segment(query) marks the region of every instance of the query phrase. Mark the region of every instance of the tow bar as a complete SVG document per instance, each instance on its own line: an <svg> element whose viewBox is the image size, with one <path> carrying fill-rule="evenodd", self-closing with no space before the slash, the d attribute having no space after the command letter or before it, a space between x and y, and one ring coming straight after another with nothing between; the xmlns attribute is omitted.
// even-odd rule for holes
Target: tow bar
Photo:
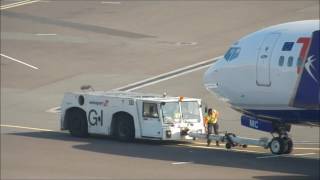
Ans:
<svg viewBox="0 0 320 180"><path fill-rule="evenodd" d="M193 132L189 132L189 136L192 137L194 138L192 139L209 139L213 141L225 142L225 145L226 149L230 149L237 146L244 148L247 148L248 145L253 145L262 147L268 150L270 142L268 138L267 137L259 138L261 139L256 139L244 137L237 136L233 133L224 132L217 135L213 134L210 134L209 136L206 134Z"/></svg>

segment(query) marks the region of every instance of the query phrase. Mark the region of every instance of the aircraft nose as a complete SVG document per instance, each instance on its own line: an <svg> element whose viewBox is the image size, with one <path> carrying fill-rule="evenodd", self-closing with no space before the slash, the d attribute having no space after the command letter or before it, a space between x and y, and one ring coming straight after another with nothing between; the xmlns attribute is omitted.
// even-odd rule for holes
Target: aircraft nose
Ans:
<svg viewBox="0 0 320 180"><path fill-rule="evenodd" d="M207 90L212 91L213 91L218 88L219 84L218 79L219 78L218 74L219 70L217 65L215 64L211 66L205 73L203 78L204 86L205 86Z"/></svg>

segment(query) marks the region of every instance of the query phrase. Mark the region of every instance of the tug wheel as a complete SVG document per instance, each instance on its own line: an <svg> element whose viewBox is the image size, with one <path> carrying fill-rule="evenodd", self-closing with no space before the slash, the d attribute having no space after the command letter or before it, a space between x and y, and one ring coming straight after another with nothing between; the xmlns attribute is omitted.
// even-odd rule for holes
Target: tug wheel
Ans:
<svg viewBox="0 0 320 180"><path fill-rule="evenodd" d="M231 143L226 143L225 145L226 149L231 149L232 146Z"/></svg>
<svg viewBox="0 0 320 180"><path fill-rule="evenodd" d="M69 130L71 135L77 137L88 137L88 127L87 123L86 114L85 112L77 109L74 110L67 114L67 118L69 125Z"/></svg>
<svg viewBox="0 0 320 180"><path fill-rule="evenodd" d="M127 117L122 117L122 118L118 120L116 128L116 138L120 141L128 142L132 142L133 141L135 137L134 124L132 120Z"/></svg>

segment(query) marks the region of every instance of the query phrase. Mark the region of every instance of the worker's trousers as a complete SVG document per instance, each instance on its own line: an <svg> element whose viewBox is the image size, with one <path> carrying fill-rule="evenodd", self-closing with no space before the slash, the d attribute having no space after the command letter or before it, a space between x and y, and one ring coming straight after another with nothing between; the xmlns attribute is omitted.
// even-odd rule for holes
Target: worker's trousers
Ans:
<svg viewBox="0 0 320 180"><path fill-rule="evenodd" d="M209 123L207 127L208 128L207 131L207 137L208 139L209 135L214 133L214 134L218 135L218 131L219 127L218 123L212 124ZM207 139L207 145L209 146L211 144L211 140ZM216 141L216 144L219 145L219 141Z"/></svg>

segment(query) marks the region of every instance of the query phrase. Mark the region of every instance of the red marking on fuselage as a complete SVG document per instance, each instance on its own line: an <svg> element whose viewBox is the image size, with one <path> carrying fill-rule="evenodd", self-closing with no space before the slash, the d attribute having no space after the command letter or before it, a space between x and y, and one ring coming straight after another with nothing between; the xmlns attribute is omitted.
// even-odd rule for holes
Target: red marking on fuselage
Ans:
<svg viewBox="0 0 320 180"><path fill-rule="evenodd" d="M304 63L306 59L307 51L309 49L310 43L310 39L312 38L306 37L302 37L297 40L297 43L301 43L302 44L302 48L301 48L298 61L300 61L302 62L299 62L297 68L297 72L298 74L301 73L301 72L303 68Z"/></svg>

